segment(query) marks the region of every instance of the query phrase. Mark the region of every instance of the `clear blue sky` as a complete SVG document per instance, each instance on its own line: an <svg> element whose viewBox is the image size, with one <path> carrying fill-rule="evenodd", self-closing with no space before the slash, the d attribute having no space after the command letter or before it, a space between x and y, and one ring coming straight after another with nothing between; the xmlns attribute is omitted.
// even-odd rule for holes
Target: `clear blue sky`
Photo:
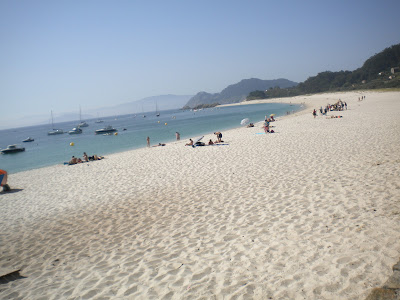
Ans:
<svg viewBox="0 0 400 300"><path fill-rule="evenodd" d="M144 97L167 94L188 95L203 91L214 93L219 92L226 86L247 78L273 79L282 78L300 82L323 71L353 70L361 66L365 60L387 47L400 42L400 0L364 1L319 0L315 1L220 1L216 0L208 1L150 1L82 1L0 0L0 128L17 127L40 115L50 116L50 109L57 113L78 111L80 104L83 111L140 99Z"/></svg>

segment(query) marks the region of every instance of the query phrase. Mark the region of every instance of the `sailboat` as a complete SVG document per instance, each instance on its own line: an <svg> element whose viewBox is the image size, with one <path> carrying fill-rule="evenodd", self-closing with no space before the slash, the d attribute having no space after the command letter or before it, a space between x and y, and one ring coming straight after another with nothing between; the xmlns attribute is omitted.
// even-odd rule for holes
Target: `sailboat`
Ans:
<svg viewBox="0 0 400 300"><path fill-rule="evenodd" d="M143 118L147 117L146 116L144 113L143 107L143 103L142 106Z"/></svg>
<svg viewBox="0 0 400 300"><path fill-rule="evenodd" d="M64 133L62 129L54 129L54 127L53 114L51 110L51 116L52 126L52 130L48 132L48 135L55 135L62 134Z"/></svg>
<svg viewBox="0 0 400 300"><path fill-rule="evenodd" d="M96 121L94 122L97 123L103 123L104 121L103 120L99 118L99 114L97 114L98 116Z"/></svg>
<svg viewBox="0 0 400 300"><path fill-rule="evenodd" d="M156 116L159 117L160 116L160 112L159 114L158 109L157 100L156 102Z"/></svg>
<svg viewBox="0 0 400 300"><path fill-rule="evenodd" d="M80 127L78 128L83 127L88 127L89 126L86 122L81 120L81 106L80 109L80 122L77 127Z"/></svg>

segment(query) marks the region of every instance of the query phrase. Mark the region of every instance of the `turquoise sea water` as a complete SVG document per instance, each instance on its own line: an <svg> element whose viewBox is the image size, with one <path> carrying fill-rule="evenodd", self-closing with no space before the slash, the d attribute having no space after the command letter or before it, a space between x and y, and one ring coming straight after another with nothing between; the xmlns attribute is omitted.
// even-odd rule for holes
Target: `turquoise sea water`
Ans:
<svg viewBox="0 0 400 300"><path fill-rule="evenodd" d="M264 120L265 115L274 113L277 117L285 115L290 112L299 110L301 106L277 103L255 104L223 107L193 111L170 110L161 112L160 116L156 117L155 112L145 113L146 119L141 115L126 115L104 118L104 123L95 123L96 120L85 120L90 126L83 128L83 134L73 135L66 133L59 135L50 136L46 134L51 129L51 125L43 125L4 130L0 130L0 148L3 149L12 144L17 144L26 148L26 151L13 154L0 155L0 169L6 170L10 174L22 171L58 164L68 161L72 156L81 157L84 151L89 155L103 155L139 148L146 147L146 136L150 137L151 145L175 141L175 132L179 132L183 140L219 131L240 127L241 119L248 118L254 123ZM94 130L110 125L118 130L118 135L95 135ZM55 124L55 128L59 128L67 132L77 126L78 121ZM35 138L34 142L26 143L21 142L28 137ZM75 146L69 146L72 141Z"/></svg>

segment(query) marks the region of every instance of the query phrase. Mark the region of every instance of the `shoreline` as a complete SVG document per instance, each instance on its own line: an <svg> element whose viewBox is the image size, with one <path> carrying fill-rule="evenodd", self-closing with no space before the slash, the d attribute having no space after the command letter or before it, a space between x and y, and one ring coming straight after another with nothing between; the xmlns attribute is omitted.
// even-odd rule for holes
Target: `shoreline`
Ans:
<svg viewBox="0 0 400 300"><path fill-rule="evenodd" d="M398 180L400 174L400 145L398 112L400 108L400 92L375 93L367 91L363 93L320 94L286 99L293 102L306 102L307 108L273 122L275 134L262 134L261 122L256 123L254 128L241 127L223 132L224 146L184 147L185 140L168 143L166 147L142 148L109 155L104 160L67 167L60 165L16 173L9 177L9 183L14 192L1 194L0 216L3 229L0 246L0 270L19 270L24 278L2 285L1 298L19 297L30 299L45 297L49 299L82 297L127 298L208 298L239 297L255 299L298 299L364 299L373 288L383 285L400 255L400 192ZM349 104L348 110L328 113L342 118L312 117L311 111L341 98ZM204 136L204 142L216 137L211 133ZM366 94L366 100L358 102L356 98Z"/></svg>
<svg viewBox="0 0 400 300"><path fill-rule="evenodd" d="M135 143L128 147L117 147L117 149L106 149L105 152L101 145L97 145L100 147L92 147L92 149L87 150L89 147L80 147L82 153L85 151L89 151L91 153L96 153L107 157L110 155L117 154L122 152L146 148L146 140L145 142L146 135L150 135L150 140L155 146L160 142L169 144L175 142L176 142L175 135L175 130L167 132L162 136L150 130L150 132L144 133L145 134L139 141L137 136L131 134L131 138L136 139ZM4 161L5 157L3 159L3 169L7 170L12 175L21 172L54 166L69 161L72 155L76 155L79 151L75 152L66 150L60 147L52 153L59 153L63 152L66 155L60 156L56 159L53 158L51 161L46 159L47 156L43 155L36 160L32 154L30 161L32 162L36 161L36 165L29 162L24 162L24 159L20 160L22 163L10 165L10 161ZM234 124L232 122L226 125L224 124L220 127L221 124L216 126L211 123L208 127L208 129L195 127L189 129L189 133L187 132L182 135L180 139L186 140L200 136L210 134L215 131L218 126L218 130L228 130L240 128L239 122L241 119L239 115ZM70 141L64 143L76 142L74 149L78 147L78 143L83 144L79 139L75 140L75 136L71 136ZM182 126L181 128L176 128L177 131L188 130ZM256 119L263 119L259 114ZM123 127L120 123L120 128L126 127L126 123ZM133 132L130 127L127 132ZM122 140L120 145L124 145L124 140ZM126 145L126 136L124 134L124 136ZM126 133L122 131L120 137L121 135ZM80 138L85 135L79 135ZM230 120L234 120L233 116ZM192 136L188 136L188 134L192 134ZM47 143L51 143L51 141L47 141ZM2 162L0 158L0 165ZM270 111L267 108L266 111ZM252 120L256 120L253 117ZM193 132L197 130L197 133ZM65 137L61 138L65 140ZM27 153L28 156L31 153ZM71 147L66 147L71 149ZM25 166L29 165L29 167Z"/></svg>

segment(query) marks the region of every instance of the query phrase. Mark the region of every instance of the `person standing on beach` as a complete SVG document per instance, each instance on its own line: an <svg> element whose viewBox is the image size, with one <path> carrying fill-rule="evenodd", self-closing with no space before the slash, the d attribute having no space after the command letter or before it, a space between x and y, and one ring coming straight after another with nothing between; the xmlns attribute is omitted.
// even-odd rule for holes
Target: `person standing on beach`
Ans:
<svg viewBox="0 0 400 300"><path fill-rule="evenodd" d="M217 142L222 142L222 133L220 132L214 132L214 133L217 137Z"/></svg>
<svg viewBox="0 0 400 300"><path fill-rule="evenodd" d="M176 132L176 140L179 141L180 139L180 133L178 132Z"/></svg>
<svg viewBox="0 0 400 300"><path fill-rule="evenodd" d="M265 133L269 133L270 131L269 126L270 128L270 123L268 119L266 119L264 123L264 127L263 125L264 131Z"/></svg>
<svg viewBox="0 0 400 300"><path fill-rule="evenodd" d="M150 139L151 138L147 137L147 147L150 147Z"/></svg>
<svg viewBox="0 0 400 300"><path fill-rule="evenodd" d="M316 118L316 114L317 114L316 110L314 108L313 113L314 118Z"/></svg>

